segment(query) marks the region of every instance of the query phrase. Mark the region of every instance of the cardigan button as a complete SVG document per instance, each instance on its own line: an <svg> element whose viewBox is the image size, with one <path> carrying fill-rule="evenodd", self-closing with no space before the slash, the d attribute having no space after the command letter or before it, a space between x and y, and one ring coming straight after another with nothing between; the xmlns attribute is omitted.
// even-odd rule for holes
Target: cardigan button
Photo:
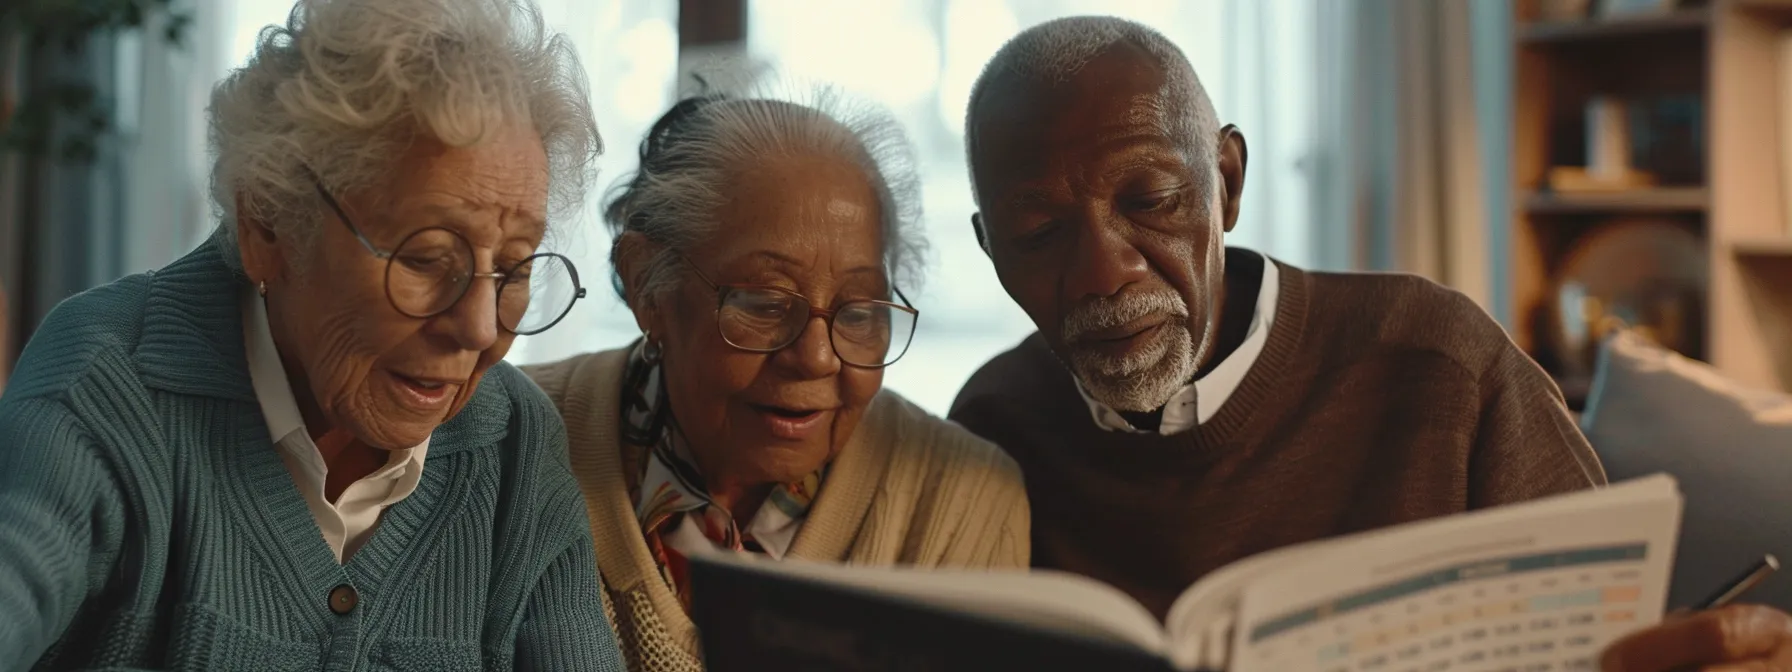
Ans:
<svg viewBox="0 0 1792 672"><path fill-rule="evenodd" d="M358 603L358 593L352 585L343 584L334 588L329 595L329 609L339 615L346 615L352 612Z"/></svg>

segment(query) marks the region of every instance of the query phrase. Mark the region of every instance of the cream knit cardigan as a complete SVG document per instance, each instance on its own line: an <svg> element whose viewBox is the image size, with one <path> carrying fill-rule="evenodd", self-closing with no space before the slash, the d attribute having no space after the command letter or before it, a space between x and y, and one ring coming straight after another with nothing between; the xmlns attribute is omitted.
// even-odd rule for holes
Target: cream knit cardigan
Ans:
<svg viewBox="0 0 1792 672"><path fill-rule="evenodd" d="M862 565L909 565L923 567L1026 568L1029 563L1029 510L1017 465L997 448L951 422L930 415L893 392L883 391L874 399L855 432L833 462L814 503L789 552L788 557ZM623 473L619 427L619 398L627 349L582 355L551 364L523 367L559 408L567 427L571 465L585 498L611 622L631 671L702 670L696 629L672 590L665 584L644 541Z"/></svg>

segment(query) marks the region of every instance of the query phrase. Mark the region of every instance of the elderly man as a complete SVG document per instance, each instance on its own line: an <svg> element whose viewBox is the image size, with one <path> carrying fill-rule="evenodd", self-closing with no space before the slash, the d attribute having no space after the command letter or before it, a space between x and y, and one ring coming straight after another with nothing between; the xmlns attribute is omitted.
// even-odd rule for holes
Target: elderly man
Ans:
<svg viewBox="0 0 1792 672"><path fill-rule="evenodd" d="M997 54L973 89L965 131L979 213L972 223L1006 290L1039 326L1039 332L977 371L955 402L951 418L1005 448L1023 467L1033 508L1034 565L1079 572L1122 588L1162 617L1177 594L1204 574L1246 556L1290 544L1602 485L1602 467L1566 412L1557 388L1485 313L1463 295L1410 275L1307 272L1223 243L1239 214L1247 157L1245 138L1234 126L1222 126L1189 63L1177 48L1151 29L1118 19L1081 17L1045 23L1018 35ZM1792 622L1778 612L1736 608L1656 628L1613 648L1607 662L1619 669L1660 669L1718 661L1792 659Z"/></svg>

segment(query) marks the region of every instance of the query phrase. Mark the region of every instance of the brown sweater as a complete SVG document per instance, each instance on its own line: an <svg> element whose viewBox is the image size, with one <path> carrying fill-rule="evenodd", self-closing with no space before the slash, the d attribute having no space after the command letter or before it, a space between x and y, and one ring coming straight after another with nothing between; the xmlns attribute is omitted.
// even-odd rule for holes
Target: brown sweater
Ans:
<svg viewBox="0 0 1792 672"><path fill-rule="evenodd" d="M1228 563L1278 547L1604 484L1604 471L1567 412L1558 388L1471 299L1424 279L1406 275L1304 272L1280 263L1280 295L1275 319L1263 351L1235 392L1209 421L1178 435L1111 433L1096 426L1069 373L1037 334L987 364L969 379L949 417L1004 448L1021 465L1032 507L1033 565L1081 573L1125 590L1162 619L1173 600L1194 581Z"/></svg>

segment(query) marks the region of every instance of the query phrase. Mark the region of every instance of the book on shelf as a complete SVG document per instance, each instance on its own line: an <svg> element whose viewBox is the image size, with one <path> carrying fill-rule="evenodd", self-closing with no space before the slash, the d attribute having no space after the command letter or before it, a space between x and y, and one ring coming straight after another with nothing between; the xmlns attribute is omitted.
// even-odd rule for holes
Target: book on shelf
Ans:
<svg viewBox="0 0 1792 672"><path fill-rule="evenodd" d="M1068 573L866 568L718 553L693 557L693 610L709 670L866 670L1094 669L1156 672L1214 670L1242 672L1386 669L1594 669L1601 649L1617 638L1662 618L1680 521L1681 497L1671 476L1656 475L1602 488L1277 549L1233 563L1206 576L1183 593L1161 621L1117 588Z"/></svg>
<svg viewBox="0 0 1792 672"><path fill-rule="evenodd" d="M1782 210L1780 214L1783 228L1788 236L1792 236L1792 31L1782 31L1778 39L1778 73L1781 80L1778 95L1779 138L1781 162L1780 170Z"/></svg>
<svg viewBox="0 0 1792 672"><path fill-rule="evenodd" d="M1589 17L1591 0L1543 0L1539 3L1538 14L1540 21L1556 23L1567 22L1584 21Z"/></svg>

